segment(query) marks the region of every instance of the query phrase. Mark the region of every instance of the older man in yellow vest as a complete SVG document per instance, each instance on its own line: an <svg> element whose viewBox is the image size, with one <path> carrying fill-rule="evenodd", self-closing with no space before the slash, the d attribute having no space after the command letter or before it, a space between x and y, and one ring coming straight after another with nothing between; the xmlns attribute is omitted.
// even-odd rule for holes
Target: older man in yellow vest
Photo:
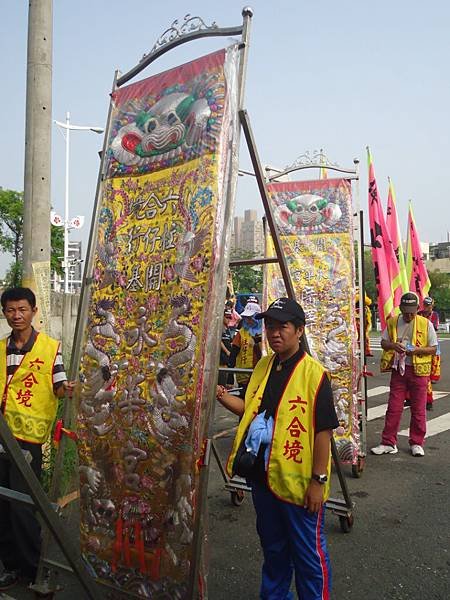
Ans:
<svg viewBox="0 0 450 600"><path fill-rule="evenodd" d="M328 600L331 582L330 567L324 532L324 503L328 497L331 458L330 443L333 428L338 426L329 378L324 368L300 347L300 339L304 332L305 314L299 303L287 298L280 298L271 304L265 312L255 315L256 319L263 318L268 342L274 353L259 360L252 374L244 401L227 393L224 387L218 386L217 399L231 411L242 417L227 466L230 475L237 474L246 477L252 488L252 496L257 518L257 528L264 555L260 599L293 599L290 588L293 571L298 595L303 600Z"/></svg>
<svg viewBox="0 0 450 600"><path fill-rule="evenodd" d="M390 391L381 444L371 449L372 455L397 454L397 436L403 411L405 396L409 394L411 416L409 442L411 454L416 457L422 457L425 453L423 448L426 431L426 414L427 386L431 371L432 357L436 353L438 342L432 323L424 317L418 315L419 299L413 292L408 292L401 297L399 306L401 314L388 320L386 329L382 333L381 345L383 350L381 360L381 372L391 371Z"/></svg>
<svg viewBox="0 0 450 600"><path fill-rule="evenodd" d="M12 432L22 449L28 452L32 459L30 465L37 477L40 477L42 464L42 444L47 441L56 415L58 397L63 397L67 391L71 394L74 383L67 381L59 343L42 332L38 333L32 326L32 321L37 311L35 295L30 288L8 288L0 298L4 315L12 331L10 336L0 340L0 385L2 393L1 410ZM6 569L0 576L0 590L9 588L16 583L20 575L32 580L35 576L40 554L40 527L32 508L18 503L12 503L2 500L0 504L0 558ZM28 486L15 466L4 454L0 459L0 486L28 494Z"/></svg>

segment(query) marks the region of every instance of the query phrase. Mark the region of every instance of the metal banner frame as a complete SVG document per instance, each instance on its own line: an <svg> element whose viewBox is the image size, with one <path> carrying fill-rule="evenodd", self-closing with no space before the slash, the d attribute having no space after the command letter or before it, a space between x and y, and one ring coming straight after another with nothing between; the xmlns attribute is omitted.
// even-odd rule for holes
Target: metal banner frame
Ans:
<svg viewBox="0 0 450 600"><path fill-rule="evenodd" d="M159 57L180 45L196 39L219 36L241 36L238 84L238 103L240 123L243 129L265 211L276 249L277 258L267 259L265 262L279 262L288 295L294 298L294 291L269 202L266 184L287 173L304 168L325 168L347 173L351 172L322 162L311 164L307 166L292 166L270 178L264 174L258 155L247 112L243 108L252 11L249 7L242 10L243 22L241 26L221 29L214 23L208 27L201 18L187 15L182 23L175 21L162 35L149 53L145 55L137 65L123 75L116 71L112 86L113 92L134 78ZM0 436L11 459L17 464L30 485L31 495L49 530L56 539L73 570L82 584L88 598L101 598L95 580L89 575L73 545L69 534L63 530L51 504L22 455L19 446L9 431L2 415L0 415ZM103 184L106 177L106 157L112 122L112 101L109 108L95 196L95 200L86 260L70 370L70 379L77 378L81 355L81 342L87 322L87 313L93 280L94 255L99 226L100 206ZM339 516L343 531L349 531L353 523L352 509L353 505L340 469L339 459L333 441L332 454L345 500L328 500L328 507ZM201 472L199 517L195 531L195 567L190 578L186 598L196 598L201 539L200 518L205 509L208 469L202 468ZM64 437L60 445L52 490L57 494L65 442ZM232 197L235 183L230 182L227 192L227 207L225 211L225 223L231 222ZM67 401L65 407L65 426L70 429L73 425L73 409ZM205 438L205 449L201 466L207 466L210 458L211 440ZM207 421L211 423L216 390L211 389ZM232 164L237 170L239 138L231 155ZM227 252L222 255L219 268L225 273L228 266ZM56 565L44 555L41 563L67 569L64 565ZM228 252L231 228L227 228L225 246ZM112 594L119 591L108 584L102 584ZM125 596L140 598L135 593L120 591ZM245 265L264 261L258 259L245 261ZM360 297L364 297L362 292L363 282L360 275ZM357 167L351 178L358 180ZM365 394L361 404L365 416ZM361 319L362 337L363 341L363 320ZM361 426L365 433L365 420ZM304 336L305 349L309 350ZM218 358L219 339L216 353ZM40 572L42 577L43 570L41 565Z"/></svg>
<svg viewBox="0 0 450 600"><path fill-rule="evenodd" d="M354 168L342 167L336 163L330 161L321 148L320 152L307 152L300 156L290 165L272 175L267 177L269 182L275 182L285 176L298 171L317 169L320 173L322 169L344 174L344 179L354 183L354 197L353 228L357 245L357 268L359 297L364 298L365 279L364 274L364 239L362 211L360 209L359 173L359 159L354 159ZM359 322L359 354L358 358L359 366L356 394L360 437L358 447L358 454L352 462L352 475L357 478L361 476L365 466L365 458L367 454L367 379L366 358L364 350L365 330L365 317ZM272 167L271 172L276 171Z"/></svg>
<svg viewBox="0 0 450 600"><path fill-rule="evenodd" d="M322 169L344 174L344 179L354 183L354 199L353 228L357 245L357 268L359 297L364 298L364 262L363 255L364 249L362 212L360 210L359 173L359 159L354 159L354 168L342 167L336 163L330 161L322 149L313 153L307 152L300 156L290 165L272 175L267 175L267 181L275 182L285 176L298 171L317 169L320 174ZM352 473L354 477L361 477L365 466L365 458L367 454L367 378L366 359L364 350L365 330L365 318L359 322L359 354L358 358L359 366L359 372L357 382L356 396L360 436L358 447L358 454L352 462ZM267 171L273 172L276 170L271 168Z"/></svg>
<svg viewBox="0 0 450 600"><path fill-rule="evenodd" d="M246 69L252 11L246 7L242 12L243 20L242 26L221 29L214 23L210 26L206 26L203 20L198 17L186 16L182 25L175 21L169 29L164 32L150 52L132 69L122 76L116 72L113 84L112 96L122 85L129 82L162 55L179 45L202 37L241 35L241 40L239 45L240 55L238 71L238 109L242 106L244 94ZM86 266L75 337L73 361L73 369L77 372L81 357L81 345L87 323L88 307L91 295L91 289L93 282L94 256L99 230L98 226L100 218L100 199L102 195L102 185L106 178L106 144L110 137L112 122L112 100L111 102L105 136L105 143L102 155L102 161L89 242ZM208 469L200 468L200 477L197 490L198 498L196 502L194 536L192 544L195 554L192 559L193 569L191 567L186 598L193 598L197 590L202 536L201 519L205 507ZM235 177L230 177L225 195L224 223L230 222L234 207L234 194L237 176L239 137L239 125L238 123L237 138L230 149L230 173L235 173ZM216 266L217 272L227 272L230 232L227 228L224 232L225 238L222 252ZM207 431L209 431L215 397L211 388L208 402L203 408ZM217 338L217 353L214 347L209 348L212 357L219 353L219 338ZM133 596L132 592L121 589L121 594ZM217 297L221 297L220 290L217 290ZM202 462L206 466L206 457ZM103 581L98 582L104 586Z"/></svg>
<svg viewBox="0 0 450 600"><path fill-rule="evenodd" d="M251 264L261 264L278 263L288 297L295 299L295 293L282 247L278 230L276 225L267 187L269 183L294 171L309 168L323 168L332 169L347 174L346 179L355 180L356 184L356 197L359 210L359 190L358 183L359 179L358 166L359 161L354 161L355 169L346 169L328 162L321 151L313 160L307 155L303 155L292 165L270 177L266 171L274 171L274 168L268 168L264 171L257 150L247 111L241 109L240 117L253 167L254 172L240 171L256 178L267 221L277 257L258 258L245 260L233 261L230 265ZM354 523L353 510L353 504L348 489L347 483L343 475L340 460L335 441L333 436L331 444L332 457L343 495L343 500L331 498L327 500L327 508L339 517L341 529L345 533L349 533ZM366 416L365 401L366 395L358 398L359 407L361 416L361 429L363 433L360 439L365 441L365 422ZM360 454L357 465L352 465L352 471L355 477L361 476L364 465L365 447L360 449ZM305 333L302 337L302 348L309 353L309 346ZM362 351L361 364L364 364L364 353ZM362 277L359 277L359 286L363 285ZM362 253L358 252L358 262ZM365 377L361 377L365 385ZM358 242L362 239L358 235ZM306 156L307 162L303 161Z"/></svg>
<svg viewBox="0 0 450 600"><path fill-rule="evenodd" d="M44 565L73 572L79 580L88 598L94 599L101 597L96 582L88 573L72 541L72 537L61 524L54 508L24 457L17 442L10 432L3 415L0 414L0 437L10 460L15 463L29 485L32 498L5 490L2 496L12 501L16 501L34 504L41 515L48 529L46 533L36 583L33 589L38 593L52 595L57 589L49 587L44 579ZM220 36L241 36L239 47L240 53L238 80L238 109L242 108L245 88L245 79L251 27L252 9L247 7L242 10L243 21L241 26L221 28L215 23L209 26L199 17L186 15L182 23L175 21L159 38L150 52L143 57L135 67L122 76L116 70L112 87L113 92L132 79L158 58L178 46L196 39ZM81 355L81 341L87 321L87 311L90 295L90 288L93 282L93 260L98 233L100 201L103 185L106 175L106 152L111 130L112 103L110 101L99 173L97 181L94 207L83 279L83 284L80 301L69 373L72 380L77 378ZM201 469L200 488L200 500L197 516L196 538L194 544L197 549L186 597L196 598L201 536L201 516L206 503L207 469ZM46 555L50 535L55 538L70 566L62 565L50 560ZM57 495L62 471L62 458L64 454L65 438L63 437L59 448L51 490L51 495ZM233 207L235 186L231 176L226 195L225 223L229 222ZM66 402L64 409L65 427L73 427L74 416L70 401ZM234 148L231 154L231 173L235 172L237 177L238 151ZM215 397L211 389L207 422L211 421L213 404ZM221 255L218 268L224 270L228 264L226 252ZM229 251L230 229L225 231L224 248ZM201 466L206 466L208 462L208 445L206 440L205 452ZM134 597L142 597L133 593L121 592L119 593ZM239 126L237 132L236 148L239 148ZM114 588L106 583L106 588L113 592ZM217 357L219 352L219 340L217 346Z"/></svg>

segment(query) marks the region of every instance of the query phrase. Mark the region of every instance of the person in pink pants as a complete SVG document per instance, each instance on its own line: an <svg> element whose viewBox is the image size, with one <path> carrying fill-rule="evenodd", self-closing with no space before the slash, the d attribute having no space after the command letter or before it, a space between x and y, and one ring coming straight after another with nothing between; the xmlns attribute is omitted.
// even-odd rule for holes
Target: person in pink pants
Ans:
<svg viewBox="0 0 450 600"><path fill-rule="evenodd" d="M432 323L424 317L417 314L419 306L419 299L415 293L409 292L402 296L399 307L401 314L388 320L386 329L382 332L381 347L382 345L381 372L391 371L390 392L381 443L370 450L375 455L398 453L397 436L403 411L405 395L409 394L411 415L409 438L410 451L413 456L419 457L425 454L423 447L426 430L426 413L427 387L431 371L432 357L436 353L438 342Z"/></svg>

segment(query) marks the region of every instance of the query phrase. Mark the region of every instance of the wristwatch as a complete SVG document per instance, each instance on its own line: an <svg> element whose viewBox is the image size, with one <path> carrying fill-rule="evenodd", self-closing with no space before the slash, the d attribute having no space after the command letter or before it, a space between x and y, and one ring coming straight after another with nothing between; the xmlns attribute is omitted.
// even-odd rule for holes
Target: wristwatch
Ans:
<svg viewBox="0 0 450 600"><path fill-rule="evenodd" d="M328 478L327 474L317 474L313 473L312 476L312 478L320 484L324 485L328 480Z"/></svg>

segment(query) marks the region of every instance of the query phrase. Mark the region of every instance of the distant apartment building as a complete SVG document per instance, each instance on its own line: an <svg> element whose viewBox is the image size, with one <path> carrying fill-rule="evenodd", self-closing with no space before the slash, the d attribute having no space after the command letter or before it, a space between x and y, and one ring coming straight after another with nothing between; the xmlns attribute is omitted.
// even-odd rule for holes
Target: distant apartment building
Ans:
<svg viewBox="0 0 450 600"><path fill-rule="evenodd" d="M256 256L264 256L264 241L263 224L262 219L258 219L257 211L248 209L244 213L244 217L239 216L235 216L232 237L232 247L234 251L243 250L253 253Z"/></svg>
<svg viewBox="0 0 450 600"><path fill-rule="evenodd" d="M437 259L450 258L450 241L445 241L447 242L431 243L430 244L429 252L430 256L429 255L430 260Z"/></svg>
<svg viewBox="0 0 450 600"><path fill-rule="evenodd" d="M447 242L430 243L429 248L429 257L426 263L427 269L430 271L441 271L439 272L450 274L450 241L445 241Z"/></svg>

